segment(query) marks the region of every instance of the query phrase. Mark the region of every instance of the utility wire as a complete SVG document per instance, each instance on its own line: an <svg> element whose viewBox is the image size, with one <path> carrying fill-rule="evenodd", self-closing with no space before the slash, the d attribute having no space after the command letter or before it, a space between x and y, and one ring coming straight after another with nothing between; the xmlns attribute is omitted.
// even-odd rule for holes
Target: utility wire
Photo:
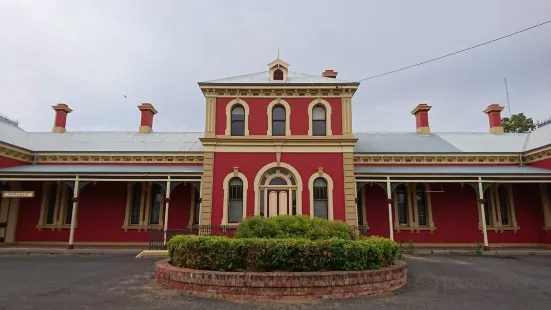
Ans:
<svg viewBox="0 0 551 310"><path fill-rule="evenodd" d="M551 20L544 22L524 29L489 41L467 48L445 55L432 59L425 61L412 65L395 70L381 74L380 74L366 78L361 79L356 81L357 82L368 80L383 76L401 71L415 67L444 58L457 54L479 47L487 44L492 43L505 38L524 32L546 24L551 23Z"/></svg>

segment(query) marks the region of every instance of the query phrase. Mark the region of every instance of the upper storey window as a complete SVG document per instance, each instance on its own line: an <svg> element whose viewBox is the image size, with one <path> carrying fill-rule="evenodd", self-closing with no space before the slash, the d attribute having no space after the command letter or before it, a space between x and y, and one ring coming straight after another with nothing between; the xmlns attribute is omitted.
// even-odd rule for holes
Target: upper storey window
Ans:
<svg viewBox="0 0 551 310"><path fill-rule="evenodd" d="M314 108L312 112L312 132L314 136L325 136L326 134L326 112L324 107L320 105L315 107Z"/></svg>
<svg viewBox="0 0 551 310"><path fill-rule="evenodd" d="M272 110L272 136L284 136L286 133L286 114L285 109L283 106L277 105L279 106L275 106Z"/></svg>
<svg viewBox="0 0 551 310"><path fill-rule="evenodd" d="M236 105L232 108L231 113L231 135L234 136L244 136L245 134L245 109L240 105Z"/></svg>

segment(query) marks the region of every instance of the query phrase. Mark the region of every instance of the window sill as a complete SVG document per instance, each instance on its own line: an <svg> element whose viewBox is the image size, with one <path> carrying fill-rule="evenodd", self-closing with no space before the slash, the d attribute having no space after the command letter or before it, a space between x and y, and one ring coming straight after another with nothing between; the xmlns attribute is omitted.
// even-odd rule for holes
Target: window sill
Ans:
<svg viewBox="0 0 551 310"><path fill-rule="evenodd" d="M419 233L421 231L428 231L433 232L437 229L433 226L413 226L399 225L395 225L394 229L396 232L405 231L415 232Z"/></svg>
<svg viewBox="0 0 551 310"><path fill-rule="evenodd" d="M57 225L59 224L51 225L43 224L39 224L35 226L39 231L43 229L49 229L53 231L59 231L63 229L70 229L71 225L69 224ZM77 226L77 224L75 224L75 229Z"/></svg>
<svg viewBox="0 0 551 310"><path fill-rule="evenodd" d="M486 229L488 231L501 232L501 233L505 231L512 231L516 233L519 229L520 231L520 226L487 226ZM479 226L479 230L481 231L482 229L483 228Z"/></svg>
<svg viewBox="0 0 551 310"><path fill-rule="evenodd" d="M143 232L153 229L164 229L164 227L162 224L156 225L158 224L154 225L123 225L122 228L125 232L129 230L136 230L140 232L141 231L145 231Z"/></svg>

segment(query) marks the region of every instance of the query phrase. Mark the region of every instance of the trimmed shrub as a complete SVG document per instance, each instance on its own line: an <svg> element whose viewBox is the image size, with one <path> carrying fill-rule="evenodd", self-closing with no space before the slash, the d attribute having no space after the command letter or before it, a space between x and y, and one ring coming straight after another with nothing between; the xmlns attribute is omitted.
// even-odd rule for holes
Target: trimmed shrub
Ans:
<svg viewBox="0 0 551 310"><path fill-rule="evenodd" d="M345 223L338 221L331 221L319 218L311 218L307 216L294 216L287 215L267 218L259 216L249 217L239 224L235 238L275 238L279 239L296 237L311 240L318 240L336 238L348 240L356 240L358 237L354 229Z"/></svg>
<svg viewBox="0 0 551 310"><path fill-rule="evenodd" d="M340 270L347 271L375 269L393 264L398 252L398 244L388 239L377 237L363 238L357 241L341 239L309 240L301 238L273 239L255 238L234 238L186 235L173 237L168 243L169 258L172 264L179 267L206 270L233 271L296 271L300 272L313 271L333 271Z"/></svg>

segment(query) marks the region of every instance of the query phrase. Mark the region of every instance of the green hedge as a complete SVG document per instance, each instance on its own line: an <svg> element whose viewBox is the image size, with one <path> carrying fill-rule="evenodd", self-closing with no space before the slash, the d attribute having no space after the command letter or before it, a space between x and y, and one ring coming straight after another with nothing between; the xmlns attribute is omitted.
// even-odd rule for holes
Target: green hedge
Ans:
<svg viewBox="0 0 551 310"><path fill-rule="evenodd" d="M358 270L375 269L393 264L398 252L398 245L391 240L379 237L371 237L358 240L331 239L314 241L296 238L282 239L236 238L201 236L190 235L184 236L180 235L173 238L168 242L169 257L172 264L179 267L206 270L231 271L327 271L342 270L349 271Z"/></svg>
<svg viewBox="0 0 551 310"><path fill-rule="evenodd" d="M245 219L238 227L236 238L276 238L280 239L296 237L311 240L316 240L336 238L349 240L353 240L357 239L357 234L353 228L343 222L337 221L331 221L319 218L312 218L305 216L279 216L266 218L260 216L256 216Z"/></svg>

